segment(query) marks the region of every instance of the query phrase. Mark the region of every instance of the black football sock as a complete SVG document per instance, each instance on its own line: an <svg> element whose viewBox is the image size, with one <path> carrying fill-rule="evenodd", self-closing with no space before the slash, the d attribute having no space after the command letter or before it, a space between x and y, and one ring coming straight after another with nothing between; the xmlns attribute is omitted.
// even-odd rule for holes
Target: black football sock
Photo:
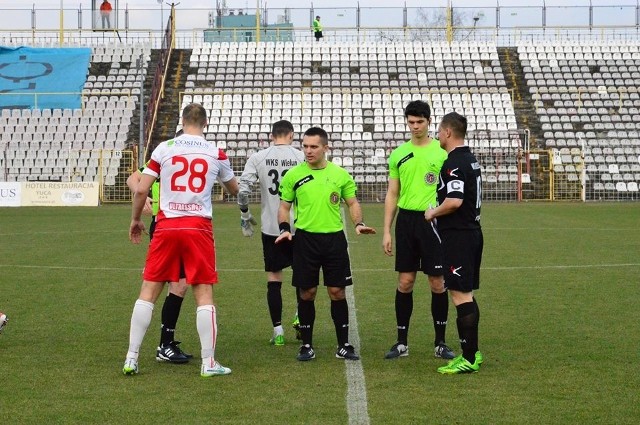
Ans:
<svg viewBox="0 0 640 425"><path fill-rule="evenodd" d="M408 335L409 325L413 309L413 292L403 293L396 289L395 306L397 325L397 338L398 342L406 346L408 343Z"/></svg>
<svg viewBox="0 0 640 425"><path fill-rule="evenodd" d="M307 344L312 345L313 331L313 327L315 320L316 313L315 308L315 303L312 299L311 301L301 299L298 308L298 313L300 324L300 329L302 341L302 344Z"/></svg>
<svg viewBox="0 0 640 425"><path fill-rule="evenodd" d="M335 328L339 348L343 346L349 341L349 321L348 304L346 299L342 300L331 300L331 316L333 320Z"/></svg>
<svg viewBox="0 0 640 425"><path fill-rule="evenodd" d="M446 339L446 329L448 314L449 303L447 291L439 294L432 292L431 306L431 310L434 326L435 333L434 346L436 346L441 343L445 343Z"/></svg>
<svg viewBox="0 0 640 425"><path fill-rule="evenodd" d="M462 351L463 357L472 364L475 363L475 354L478 349L478 336L476 320L477 315L476 304L473 302L467 302L457 306L457 323Z"/></svg>
<svg viewBox="0 0 640 425"><path fill-rule="evenodd" d="M161 328L160 344L168 344L175 340L174 339L175 329L183 300L184 299L170 292L165 301L162 309L161 318L162 323Z"/></svg>
<svg viewBox="0 0 640 425"><path fill-rule="evenodd" d="M479 307L475 298L474 296L473 298L473 303L475 304L476 308L476 312L477 312L476 316L475 325L475 331L477 336L477 340L479 341L478 330L479 329L480 313ZM479 351L479 346L478 349Z"/></svg>
<svg viewBox="0 0 640 425"><path fill-rule="evenodd" d="M281 290L282 282L274 281L269 281L267 284L267 301L271 319L274 328L275 327L281 325L282 315L282 301Z"/></svg>

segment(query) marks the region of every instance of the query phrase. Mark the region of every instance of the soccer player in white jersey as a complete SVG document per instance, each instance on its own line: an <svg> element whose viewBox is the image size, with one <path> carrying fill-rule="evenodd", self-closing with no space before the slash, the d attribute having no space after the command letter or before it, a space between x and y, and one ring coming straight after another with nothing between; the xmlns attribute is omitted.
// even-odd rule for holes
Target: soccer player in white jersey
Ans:
<svg viewBox="0 0 640 425"><path fill-rule="evenodd" d="M164 282L177 282L183 270L187 284L191 285L197 306L196 315L197 330L200 338L202 359L201 376L206 377L229 374L232 370L215 361L215 351L217 336L216 308L213 302L213 284L218 282L215 260L215 247L213 235L211 194L214 182L218 179L230 194L237 195L238 185L226 154L204 138L203 131L207 124L206 111L200 104L190 104L183 109L182 122L184 132L182 136L163 142L155 149L136 189L134 196L129 237L133 243L139 244L145 227L141 215L151 185L159 178L160 184L160 209L157 216L155 231L147 255L140 294L134 306L130 330L129 347L123 369L125 376L138 373L138 357L140 347L151 320L154 305L164 286Z"/></svg>
<svg viewBox="0 0 640 425"><path fill-rule="evenodd" d="M270 342L277 347L285 344L284 333L282 325L282 297L281 293L282 279L282 270L292 264L292 244L288 243L275 245L275 240L280 234L277 216L280 203L279 192L279 184L281 179L288 170L304 161L304 154L299 150L291 146L294 135L293 125L288 120L281 120L273 124L271 137L273 142L272 146L251 155L247 161L239 182L239 191L238 202L241 212L241 228L244 236L249 237L253 235L253 225L258 224L249 211L249 197L254 184L258 181L261 193L261 222L263 253L265 269L267 273L267 302L273 327L273 336Z"/></svg>

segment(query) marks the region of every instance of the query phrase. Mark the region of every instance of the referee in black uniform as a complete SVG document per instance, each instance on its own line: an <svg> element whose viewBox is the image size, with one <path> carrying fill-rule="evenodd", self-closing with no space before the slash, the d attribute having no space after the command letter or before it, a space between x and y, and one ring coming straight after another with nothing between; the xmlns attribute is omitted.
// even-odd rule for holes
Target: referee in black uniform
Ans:
<svg viewBox="0 0 640 425"><path fill-rule="evenodd" d="M472 291L479 288L479 276L483 245L483 238L480 222L481 194L481 174L480 165L468 146L463 145L467 127L467 119L457 113L453 112L444 116L440 124L438 134L441 146L449 154L440 171L438 187L438 207L425 211L425 219L437 225L442 242L445 278L445 282L457 311L457 326L462 348L462 354L456 357L445 366L438 368L438 372L445 374L471 373L478 371L483 360L482 355L478 349L478 327L480 312Z"/></svg>

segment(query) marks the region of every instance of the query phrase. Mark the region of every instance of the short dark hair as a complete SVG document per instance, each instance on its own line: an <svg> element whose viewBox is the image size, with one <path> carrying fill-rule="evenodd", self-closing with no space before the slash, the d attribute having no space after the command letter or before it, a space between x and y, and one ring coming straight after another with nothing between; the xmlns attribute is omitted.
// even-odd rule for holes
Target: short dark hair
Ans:
<svg viewBox="0 0 640 425"><path fill-rule="evenodd" d="M409 103L405 108L404 114L406 119L409 116L423 117L430 120L430 113L431 113L429 104L420 100L416 100Z"/></svg>
<svg viewBox="0 0 640 425"><path fill-rule="evenodd" d="M439 126L450 129L455 136L459 138L465 138L466 134L467 126L467 119L463 116L456 112L450 112L443 117Z"/></svg>
<svg viewBox="0 0 640 425"><path fill-rule="evenodd" d="M186 125L191 125L204 126L207 122L207 116L205 108L201 104L195 103L191 103L184 108L182 117Z"/></svg>
<svg viewBox="0 0 640 425"><path fill-rule="evenodd" d="M327 132L323 129L319 127L312 127L305 131L304 136L319 136L322 144L327 146L328 142L328 136Z"/></svg>
<svg viewBox="0 0 640 425"><path fill-rule="evenodd" d="M287 120L281 120L274 123L272 127L272 131L271 134L275 137L279 137L286 136L295 131L291 122Z"/></svg>

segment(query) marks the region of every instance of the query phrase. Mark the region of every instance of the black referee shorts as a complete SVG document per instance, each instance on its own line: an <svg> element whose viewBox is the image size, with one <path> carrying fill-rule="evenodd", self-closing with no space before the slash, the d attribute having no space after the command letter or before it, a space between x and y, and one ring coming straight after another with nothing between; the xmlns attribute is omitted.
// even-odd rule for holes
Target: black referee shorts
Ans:
<svg viewBox="0 0 640 425"><path fill-rule="evenodd" d="M423 211L412 211L403 209L399 209L396 221L395 233L396 247L395 270L399 272L416 272L420 270L431 276L439 276L443 275L442 251L440 240L435 227L425 220Z"/></svg>
<svg viewBox="0 0 640 425"><path fill-rule="evenodd" d="M346 238L342 231L324 234L307 232L303 230L297 229L293 241L293 267L292 285L301 288L311 288L319 285L319 272L322 267L324 285L332 287L344 287L353 284Z"/></svg>
<svg viewBox="0 0 640 425"><path fill-rule="evenodd" d="M475 229L471 230L442 230L440 234L442 238L442 242L445 270L445 286L449 289L464 292L470 292L479 288L480 278L480 270L483 248L483 235L481 229Z"/></svg>
<svg viewBox="0 0 640 425"><path fill-rule="evenodd" d="M284 240L277 244L275 244L276 236L273 236L262 233L263 254L265 270L267 272L278 272L292 265L293 249L293 242L286 240Z"/></svg>

